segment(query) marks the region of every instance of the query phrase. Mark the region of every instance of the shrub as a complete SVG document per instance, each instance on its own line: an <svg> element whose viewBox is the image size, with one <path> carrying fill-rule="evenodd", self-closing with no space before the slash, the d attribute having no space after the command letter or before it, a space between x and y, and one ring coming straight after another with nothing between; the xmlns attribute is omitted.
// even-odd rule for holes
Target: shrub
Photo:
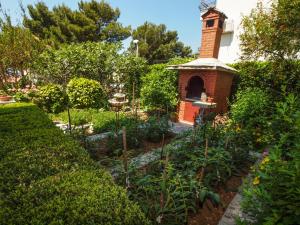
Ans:
<svg viewBox="0 0 300 225"><path fill-rule="evenodd" d="M30 98L25 94L21 92L16 92L18 93L15 93L14 97L15 101L20 102L29 102L30 100Z"/></svg>
<svg viewBox="0 0 300 225"><path fill-rule="evenodd" d="M1 172L0 179L0 224L45 224L49 223L74 224L147 224L146 220L137 207L127 199L125 190L115 185L109 174L98 167L89 156L87 152L83 149L69 136L65 136L60 129L56 128L46 115L33 104L18 103L10 105L0 106L0 168Z"/></svg>
<svg viewBox="0 0 300 225"><path fill-rule="evenodd" d="M42 87L38 90L37 95L35 99L35 101L39 107L40 107L47 112L53 113L57 113L63 111L65 107L66 103L66 98L61 86L53 84L49 84L47 85Z"/></svg>
<svg viewBox="0 0 300 225"><path fill-rule="evenodd" d="M177 72L173 71L167 70L167 65L161 64L151 66L151 71L142 78L141 99L143 106L150 110L167 110L167 109L171 110L175 108L178 102L177 95L178 97L177 84L177 78L178 80Z"/></svg>
<svg viewBox="0 0 300 225"><path fill-rule="evenodd" d="M270 141L269 130L269 116L271 104L269 97L265 92L257 88L252 88L254 89L249 89L238 92L236 100L231 107L231 119L237 131L238 131L245 136L244 140L247 140L248 144L250 148L257 144L264 145Z"/></svg>
<svg viewBox="0 0 300 225"><path fill-rule="evenodd" d="M159 117L153 116L149 118L145 125L144 130L146 137L149 141L155 142L159 142L162 138L162 136L168 134L169 129L168 118L166 117Z"/></svg>
<svg viewBox="0 0 300 225"><path fill-rule="evenodd" d="M288 93L300 93L300 81L299 77L300 69L300 60L280 60L280 63L276 62L271 62L247 61L241 62L231 65L239 71L239 74L235 78L232 89L234 94L238 90L245 90L249 88L259 88L263 90L268 93L271 93L273 98L277 99L282 97Z"/></svg>
<svg viewBox="0 0 300 225"><path fill-rule="evenodd" d="M99 108L105 106L105 96L104 92L100 83L94 80L90 80L85 78L73 78L68 84L67 88L67 92L69 99L70 103L73 107L81 109L84 108Z"/></svg>
<svg viewBox="0 0 300 225"><path fill-rule="evenodd" d="M286 97L284 101L278 102L274 108L272 119L272 132L274 139L269 148L265 150L263 160L253 168L252 176L253 180L248 182L243 191L244 198L243 203L243 209L249 214L253 216L256 220L256 224L297 224L299 220L300 194L299 196L300 174L299 168L300 162L300 156L299 152L300 140L300 102L292 93Z"/></svg>
<svg viewBox="0 0 300 225"><path fill-rule="evenodd" d="M22 188L17 194L19 202L19 207L14 211L10 221L16 224L80 224L123 224L132 225L149 224L137 205L133 203L128 199L125 191L120 187L114 185L110 178L94 171L81 171L79 172L74 172L60 173L54 176L51 176L37 182L28 188Z"/></svg>

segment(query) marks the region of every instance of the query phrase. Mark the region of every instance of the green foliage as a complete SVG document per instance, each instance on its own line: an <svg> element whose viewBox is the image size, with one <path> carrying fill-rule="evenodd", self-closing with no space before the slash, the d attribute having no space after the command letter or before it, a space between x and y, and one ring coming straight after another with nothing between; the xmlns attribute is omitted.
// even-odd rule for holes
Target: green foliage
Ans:
<svg viewBox="0 0 300 225"><path fill-rule="evenodd" d="M106 89L112 81L112 75L115 70L115 65L117 62L115 61L119 59L118 52L120 49L120 45L110 44L101 42L99 43L85 42L87 43L77 44L65 45L58 49L51 48L44 51L33 63L33 72L36 74L39 81L62 84L66 84L71 79L77 77L82 77L99 81Z"/></svg>
<svg viewBox="0 0 300 225"><path fill-rule="evenodd" d="M40 107L47 112L53 113L57 113L63 111L66 105L66 97L64 91L63 91L61 86L53 84L49 84L44 86L43 86L38 90L36 98L34 100L37 104Z"/></svg>
<svg viewBox="0 0 300 225"><path fill-rule="evenodd" d="M244 136L245 143L249 148L254 148L258 145L263 146L267 144L270 140L269 133L269 115L272 104L268 95L263 91L257 88L254 88L241 91L237 94L235 103L231 107L231 114L232 126Z"/></svg>
<svg viewBox="0 0 300 225"><path fill-rule="evenodd" d="M274 60L292 59L296 59L300 49L300 33L298 26L300 19L299 11L300 9L300 4L298 0L279 0L271 3L271 7L265 7L260 2L248 17L244 17L242 24L244 32L241 36L242 48L243 57L249 59L257 59L261 57Z"/></svg>
<svg viewBox="0 0 300 225"><path fill-rule="evenodd" d="M42 111L32 104L19 103L0 107L0 139L1 147L0 152L1 156L0 165L1 172L0 181L0 224L44 224L48 223L75 224L148 224L148 222L136 205L127 199L125 190L115 186L109 174L99 168L90 158L87 152L83 149L70 137L66 136L57 128L53 124Z"/></svg>
<svg viewBox="0 0 300 225"><path fill-rule="evenodd" d="M29 69L31 62L37 55L41 50L42 43L35 38L29 30L24 28L20 26L14 26L11 21L11 18L5 13L0 19L0 87L2 87L8 78L7 70L10 70L12 76L16 77L20 75L20 73L23 75L24 70Z"/></svg>
<svg viewBox="0 0 300 225"><path fill-rule="evenodd" d="M126 95L129 100L132 100L133 90L135 93L135 98L139 98L140 96L140 92L142 84L141 78L148 72L148 65L145 59L143 58L128 54L126 54L126 53L119 56L119 60L117 60L117 67L115 72L117 73L118 78L115 83L122 83L124 84L124 88Z"/></svg>
<svg viewBox="0 0 300 225"><path fill-rule="evenodd" d="M47 178L37 182L28 189L26 195L22 195L22 190L16 194L20 196L19 200L21 206L15 212L17 216L22 216L19 218L13 220L23 224L28 222L41 223L55 223L74 224L137 224L148 224L147 221L137 205L128 200L126 193L122 188L113 184L111 180L100 174L92 171L82 171L78 172L61 173ZM65 209L68 209L64 213L60 213Z"/></svg>
<svg viewBox="0 0 300 225"><path fill-rule="evenodd" d="M130 193L131 198L138 202L146 215L154 221L161 220L161 224L186 224L189 213L197 211L202 204L207 200L211 201L216 207L220 202L220 196L212 190L221 184L226 182L234 170L243 165L248 158L244 158L239 161L233 161L233 154L234 150L240 158L240 152L233 143L229 146L227 139L227 127L223 126L215 128L209 124L205 126L199 127L188 134L185 138L177 140L166 146L162 155L162 161L158 161L154 162L142 171L131 171L130 178L131 186ZM207 153L206 152L206 139L208 140Z"/></svg>
<svg viewBox="0 0 300 225"><path fill-rule="evenodd" d="M74 78L68 83L67 88L67 93L69 100L71 106L75 108L98 108L102 107L106 105L106 97L104 93L103 89L99 82L96 81L83 78Z"/></svg>
<svg viewBox="0 0 300 225"><path fill-rule="evenodd" d="M14 100L18 102L29 102L30 100L28 96L26 96L28 95L21 92L16 92L14 96Z"/></svg>
<svg viewBox="0 0 300 225"><path fill-rule="evenodd" d="M141 121L137 121L133 118L127 118L120 121L120 128L125 127L126 129L126 134L127 148L130 149L136 149L140 147L144 138L144 130L143 130ZM124 148L123 143L123 134L120 129L116 135L116 133L115 124L108 137L108 148L110 156L119 156L121 155Z"/></svg>
<svg viewBox="0 0 300 225"><path fill-rule="evenodd" d="M284 60L286 61L274 62L264 62L248 61L244 61L231 65L239 71L238 77L236 75L235 81L233 85L233 92L237 92L237 89L241 91L250 88L258 88L262 89L271 94L274 99L280 99L288 93L300 93L300 62L297 60L289 60L291 61Z"/></svg>
<svg viewBox="0 0 300 225"><path fill-rule="evenodd" d="M92 0L88 2L82 1L78 3L78 10L73 10L63 4L64 5L55 6L51 11L43 2L39 2L34 5L28 5L29 17L25 13L23 22L25 26L30 29L32 33L38 37L47 41L51 45L55 46L64 43L85 42L89 41L98 42L100 41L115 42L121 41L130 36L130 27L124 27L117 21L120 15L120 11L118 8L114 9L109 4L104 1L99 2Z"/></svg>
<svg viewBox="0 0 300 225"><path fill-rule="evenodd" d="M275 137L269 148L265 151L263 160L253 168L254 170L252 174L253 181L248 183L244 189L244 195L243 208L256 219L256 224L297 224L300 214L299 210L300 206L299 190L300 172L300 160L299 150L300 144L299 140L300 132L300 113L299 108L300 104L298 99L294 95L290 94L284 101L276 103L272 117L272 133Z"/></svg>
<svg viewBox="0 0 300 225"><path fill-rule="evenodd" d="M162 140L163 135L167 136L168 132L170 127L168 123L168 118L166 117L159 117L153 116L148 119L143 128L144 131L147 139L150 141L154 142L158 142Z"/></svg>
<svg viewBox="0 0 300 225"><path fill-rule="evenodd" d="M165 63L170 59L176 57L185 57L190 56L192 51L190 47L184 46L183 43L178 41L178 35L176 31L168 31L166 25L162 24L158 25L152 23L146 22L144 24L138 27L134 30L132 34L133 40L135 39L139 40L139 55L147 60L150 64L157 63ZM133 42L132 42L130 48L132 52L136 48Z"/></svg>
<svg viewBox="0 0 300 225"><path fill-rule="evenodd" d="M71 109L70 112L72 125L79 126L84 124L91 123L93 127L93 129L95 133L99 133L111 131L115 131L116 121L116 117L115 112L111 111L104 111L96 109ZM51 114L50 116L53 120L57 120L62 121L66 123L68 122L68 115L67 110L63 112L55 115L56 114ZM123 113L120 113L120 127L129 125L133 122L134 118L130 117Z"/></svg>
<svg viewBox="0 0 300 225"><path fill-rule="evenodd" d="M178 94L177 88L178 84L177 83L178 77L177 72L168 70L167 65L163 64L155 65L150 67L150 72L145 75L142 79L141 100L143 106L150 110L168 109L170 110L176 107L178 102L177 96Z"/></svg>

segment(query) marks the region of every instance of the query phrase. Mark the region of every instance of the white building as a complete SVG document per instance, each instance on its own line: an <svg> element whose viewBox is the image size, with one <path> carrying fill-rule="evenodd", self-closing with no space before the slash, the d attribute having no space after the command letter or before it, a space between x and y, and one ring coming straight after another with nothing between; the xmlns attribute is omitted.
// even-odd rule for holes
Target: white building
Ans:
<svg viewBox="0 0 300 225"><path fill-rule="evenodd" d="M219 53L219 60L225 63L233 63L239 60L241 52L240 49L240 43L239 36L242 31L241 23L243 16L249 15L252 9L256 7L258 2L262 2L265 5L270 5L271 0L216 0L216 8L221 11L225 13L228 18L225 23L224 30L222 35Z"/></svg>

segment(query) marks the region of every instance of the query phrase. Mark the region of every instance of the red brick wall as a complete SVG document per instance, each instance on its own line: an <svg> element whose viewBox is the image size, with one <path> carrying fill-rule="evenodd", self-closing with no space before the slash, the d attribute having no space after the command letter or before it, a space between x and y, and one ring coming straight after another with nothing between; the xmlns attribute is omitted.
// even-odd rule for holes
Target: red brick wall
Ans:
<svg viewBox="0 0 300 225"><path fill-rule="evenodd" d="M203 70L199 71L195 70L189 70L187 71L180 71L179 80L179 87L180 101L178 109L179 121L193 123L195 116L197 116L199 112L199 107L193 106L191 101L186 100L186 95L187 93L186 88L190 79L194 76L198 76L202 78L204 82L204 87L208 96L214 98L214 102L217 102L217 107L214 111L217 113L223 113L227 112L228 105L227 101L230 94L233 76L233 75L226 72L209 70Z"/></svg>
<svg viewBox="0 0 300 225"><path fill-rule="evenodd" d="M203 18L202 35L202 41L200 51L200 58L218 58L219 50L220 46L221 36L223 31L219 26L219 20L223 21L224 23L225 18L219 14L215 12L212 12L208 14ZM206 24L208 20L214 20L214 26L212 27L206 27Z"/></svg>
<svg viewBox="0 0 300 225"><path fill-rule="evenodd" d="M178 111L179 117L179 121L193 123L194 121L194 117L198 115L199 111L199 107L197 107L193 106L191 101L186 100L186 95L187 93L186 88L188 85L189 80L194 76L198 76L202 78L204 82L204 87L206 90L207 95L211 97L214 97L217 79L218 72L217 71L207 70L203 70L199 71L195 70L191 70L187 71L188 70L184 71L180 71L179 80L179 88L180 102Z"/></svg>
<svg viewBox="0 0 300 225"><path fill-rule="evenodd" d="M228 73L226 72L218 71L217 82L216 80L215 97L215 102L217 102L217 105L216 112L220 113L224 113L227 112L228 108L228 99L230 95L233 77L233 74Z"/></svg>

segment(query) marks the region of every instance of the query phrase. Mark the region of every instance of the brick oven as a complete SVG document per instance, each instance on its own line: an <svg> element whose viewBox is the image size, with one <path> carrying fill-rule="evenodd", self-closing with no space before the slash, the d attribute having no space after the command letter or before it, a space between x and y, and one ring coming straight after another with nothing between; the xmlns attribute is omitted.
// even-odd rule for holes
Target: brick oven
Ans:
<svg viewBox="0 0 300 225"><path fill-rule="evenodd" d="M199 113L199 107L192 104L201 100L202 93L206 93L207 96L213 99L213 102L217 104L216 108L213 111L221 114L227 112L227 100L230 94L233 76L236 73L236 69L230 67L218 60L218 56L220 45L221 37L223 30L223 25L226 18L226 15L214 8L209 8L202 16L203 20L202 37L202 42L198 59L188 63L170 67L179 71L179 94L180 98L179 109L179 121L184 123L193 124Z"/></svg>

